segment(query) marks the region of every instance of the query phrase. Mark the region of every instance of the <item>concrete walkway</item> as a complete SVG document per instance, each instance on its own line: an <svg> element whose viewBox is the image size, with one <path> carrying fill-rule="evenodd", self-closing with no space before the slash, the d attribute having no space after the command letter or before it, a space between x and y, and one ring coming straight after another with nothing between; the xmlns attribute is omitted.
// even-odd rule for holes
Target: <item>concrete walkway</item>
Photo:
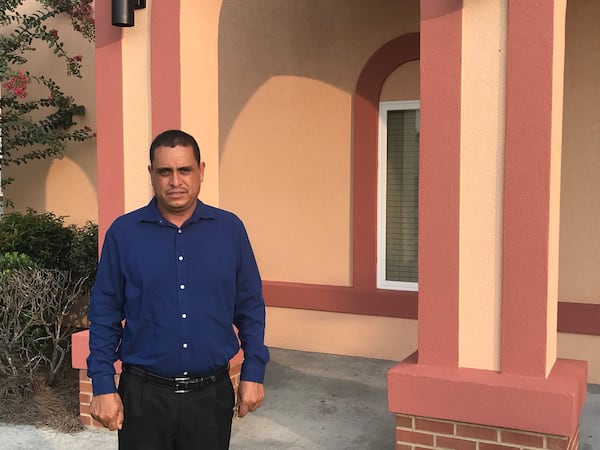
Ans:
<svg viewBox="0 0 600 450"><path fill-rule="evenodd" d="M271 349L271 359L265 381L267 396L262 408L244 418L234 421L231 445L232 450L308 449L313 450L370 449L377 450L394 449L394 416L387 412L386 370L395 362L276 349ZM89 430L68 434L27 426L16 426L0 424L0 450L53 450L86 449L117 450L116 434L103 430ZM588 385L588 397L581 420L580 450L600 450L600 385Z"/></svg>

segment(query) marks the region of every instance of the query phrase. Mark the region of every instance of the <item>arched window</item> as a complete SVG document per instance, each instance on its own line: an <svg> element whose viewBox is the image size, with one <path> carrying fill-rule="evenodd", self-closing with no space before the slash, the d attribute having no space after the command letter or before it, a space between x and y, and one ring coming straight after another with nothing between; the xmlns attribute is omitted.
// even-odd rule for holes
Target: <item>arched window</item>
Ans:
<svg viewBox="0 0 600 450"><path fill-rule="evenodd" d="M406 62L419 60L419 33L411 33L399 37L387 43L374 53L365 66L358 80L354 101L354 125L353 194L353 288L374 289L380 287L377 281L378 263L378 184L378 150L380 114L379 104L381 90L388 76L397 68ZM417 290L413 281L409 288L396 285L396 289L409 290Z"/></svg>

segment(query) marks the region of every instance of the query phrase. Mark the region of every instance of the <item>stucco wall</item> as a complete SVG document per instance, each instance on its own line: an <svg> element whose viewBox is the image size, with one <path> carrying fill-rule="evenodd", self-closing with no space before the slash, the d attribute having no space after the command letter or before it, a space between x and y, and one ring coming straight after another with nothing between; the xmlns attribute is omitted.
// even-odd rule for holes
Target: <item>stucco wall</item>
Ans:
<svg viewBox="0 0 600 450"><path fill-rule="evenodd" d="M567 302L600 304L600 235L597 230L600 219L600 185L598 176L600 169L600 90L598 83L600 76L600 60L597 56L600 45L600 36L597 32L597 19L600 15L600 3L583 0L569 0L567 4L563 134L561 192L559 282L559 300ZM559 333L558 346L558 355L562 357L587 360L589 365L589 382L600 383L600 357L597 350L600 343L600 337L574 334Z"/></svg>
<svg viewBox="0 0 600 450"><path fill-rule="evenodd" d="M220 205L234 211L244 218L254 245L264 279L335 285L351 285L350 209L352 182L352 96L360 73L370 56L383 44L400 35L419 30L419 1L399 2L391 0L365 1L336 0L321 2L260 0L241 2L224 1L220 21L219 56L220 146Z"/></svg>
<svg viewBox="0 0 600 450"><path fill-rule="evenodd" d="M600 234L597 227L600 222L600 186L598 175L600 171L600 89L600 60L598 56L600 37L597 19L600 15L600 3L581 0L569 0L567 11L567 25L565 69L564 116L561 207L559 298L564 301L570 301L600 304Z"/></svg>
<svg viewBox="0 0 600 450"><path fill-rule="evenodd" d="M65 218L66 223L83 224L87 219L97 223L98 217L97 206L96 143L94 139L83 143L70 143L63 157L30 162L26 165L10 167L3 171L3 177L14 177L15 181L5 189L5 197L13 201L16 210L23 211L29 207L41 212L50 211ZM41 48L29 57L28 68L33 73L42 73L54 79L62 87L64 92L74 97L77 103L85 105L86 109L85 117L74 119L80 124L95 128L95 69L94 42L88 42L71 28L67 17L53 19L52 25L58 30L65 43L66 50L72 55L80 54L83 58L82 78L66 77L66 67L47 48ZM31 1L23 7L29 10L38 3Z"/></svg>

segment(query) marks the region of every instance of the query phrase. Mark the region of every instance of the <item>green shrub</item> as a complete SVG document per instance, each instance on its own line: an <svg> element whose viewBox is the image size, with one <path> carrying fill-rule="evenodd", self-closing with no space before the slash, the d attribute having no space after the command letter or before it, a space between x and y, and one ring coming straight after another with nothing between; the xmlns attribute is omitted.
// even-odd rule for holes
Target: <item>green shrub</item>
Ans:
<svg viewBox="0 0 600 450"><path fill-rule="evenodd" d="M69 270L70 263L69 258L75 233L71 227L64 226L64 217L57 216L50 212L40 214L29 208L26 214L12 212L4 215L0 221L0 253L15 252L27 255L38 265L49 269Z"/></svg>
<svg viewBox="0 0 600 450"><path fill-rule="evenodd" d="M29 208L26 213L12 212L4 215L0 221L0 255L7 254L14 254L25 255L30 258L31 263L37 267L67 271L72 273L73 278L87 278L82 289L86 292L90 290L94 280L98 258L98 225L89 221L83 226L65 225L64 217L56 215L50 212L44 213L39 213ZM3 266L0 261L0 271Z"/></svg>
<svg viewBox="0 0 600 450"><path fill-rule="evenodd" d="M83 291L89 292L94 283L98 260L98 225L89 221L82 227L71 226L74 235L70 255L69 265L74 277L82 278L87 277L86 281L83 284Z"/></svg>
<svg viewBox="0 0 600 450"><path fill-rule="evenodd" d="M16 252L8 252L6 253L0 254L0 276L8 276L13 270L23 268L33 268L38 266L28 255Z"/></svg>
<svg viewBox="0 0 600 450"><path fill-rule="evenodd" d="M30 209L25 213L11 212L0 218L0 398L6 395L17 395L25 387L30 387L33 379L41 371L45 372L46 382L50 385L68 358L71 334L76 330L78 321L85 316L87 303L84 294L89 292L93 283L97 266L98 226L90 221L83 226L65 225L63 217L50 213L39 213Z"/></svg>

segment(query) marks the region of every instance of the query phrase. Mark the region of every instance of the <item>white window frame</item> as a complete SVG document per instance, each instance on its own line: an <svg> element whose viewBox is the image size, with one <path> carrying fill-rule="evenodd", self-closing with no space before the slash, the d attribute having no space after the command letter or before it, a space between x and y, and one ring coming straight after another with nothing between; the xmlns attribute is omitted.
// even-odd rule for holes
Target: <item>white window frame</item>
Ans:
<svg viewBox="0 0 600 450"><path fill-rule="evenodd" d="M406 282L386 280L386 215L387 167L387 119L388 111L407 110L415 110L420 111L420 101L415 100L413 101L398 101L380 102L379 113L378 167L378 203L377 207L378 213L377 238L377 288L382 289L412 291L418 291L418 283L414 282Z"/></svg>

